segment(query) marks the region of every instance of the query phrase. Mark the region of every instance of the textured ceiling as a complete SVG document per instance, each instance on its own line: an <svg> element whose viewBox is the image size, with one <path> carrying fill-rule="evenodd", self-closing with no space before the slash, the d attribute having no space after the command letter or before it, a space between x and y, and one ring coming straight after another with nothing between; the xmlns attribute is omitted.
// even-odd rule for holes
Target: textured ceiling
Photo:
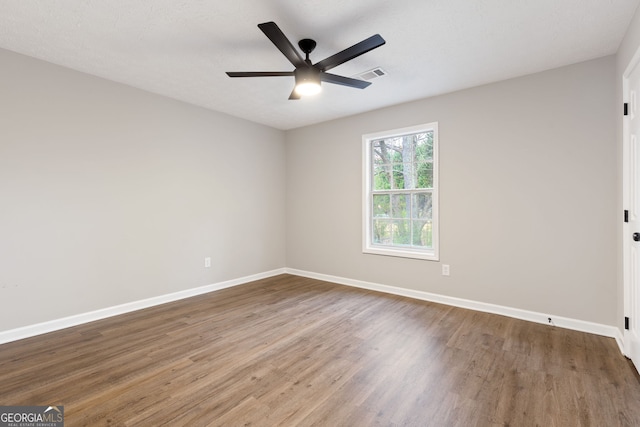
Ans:
<svg viewBox="0 0 640 427"><path fill-rule="evenodd" d="M146 0L0 0L0 47L111 80L281 129L289 129L346 116L378 108L566 65L615 53L640 0L321 0L261 0L206 1ZM291 77L230 79L224 71L288 71L294 69L257 27L260 22L275 21L294 44L301 38L314 38L319 44L310 57L314 63L379 32L388 44L333 69L331 73L351 76L379 66L389 74L373 80L369 88L361 90L324 83L321 95L297 101L287 100L294 83Z"/></svg>

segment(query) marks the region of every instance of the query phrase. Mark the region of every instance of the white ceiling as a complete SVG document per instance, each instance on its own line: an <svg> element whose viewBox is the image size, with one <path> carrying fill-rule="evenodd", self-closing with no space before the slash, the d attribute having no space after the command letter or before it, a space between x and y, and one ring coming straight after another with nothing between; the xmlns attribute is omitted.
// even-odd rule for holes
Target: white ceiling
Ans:
<svg viewBox="0 0 640 427"><path fill-rule="evenodd" d="M232 0L228 1L176 0L0 0L0 47L179 100L282 129L290 129L409 101L562 66L615 53L640 0ZM293 102L287 99L293 87L293 77L230 79L224 71L290 71L294 68L257 27L260 22L275 21L295 46L300 38L314 38L319 44L310 57L314 63L379 32L387 44L330 71L335 74L350 76L379 66L389 74L373 80L369 88L362 90L324 83L321 95Z"/></svg>

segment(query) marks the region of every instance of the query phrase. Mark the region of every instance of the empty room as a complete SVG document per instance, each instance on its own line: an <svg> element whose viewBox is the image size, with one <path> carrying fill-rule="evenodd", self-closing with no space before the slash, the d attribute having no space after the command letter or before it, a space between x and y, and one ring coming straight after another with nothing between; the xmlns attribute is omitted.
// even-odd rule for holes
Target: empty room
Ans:
<svg viewBox="0 0 640 427"><path fill-rule="evenodd" d="M39 1L0 1L0 426L640 426L640 137L640 0L328 1Z"/></svg>

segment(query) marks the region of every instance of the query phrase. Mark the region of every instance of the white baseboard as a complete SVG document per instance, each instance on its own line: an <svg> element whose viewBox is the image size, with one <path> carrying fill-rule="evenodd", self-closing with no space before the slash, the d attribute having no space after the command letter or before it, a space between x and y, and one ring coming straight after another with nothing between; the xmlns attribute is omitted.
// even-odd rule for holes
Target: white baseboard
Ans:
<svg viewBox="0 0 640 427"><path fill-rule="evenodd" d="M616 328L616 333L614 337L619 348L621 353L626 357L629 357L625 349L625 342L624 335L623 331L620 330Z"/></svg>
<svg viewBox="0 0 640 427"><path fill-rule="evenodd" d="M94 311L36 324L0 332L0 344L18 340L90 322L142 309L175 301L211 292L286 273L285 268L274 270L217 283L167 294L127 303Z"/></svg>
<svg viewBox="0 0 640 427"><path fill-rule="evenodd" d="M299 276L350 286L386 293L453 306L515 318L548 325L548 318L552 319L553 325L564 328L614 338L620 348L621 353L624 348L622 334L618 328L612 326L530 311L492 304L431 293L358 280L288 268L285 268L286 273Z"/></svg>
<svg viewBox="0 0 640 427"><path fill-rule="evenodd" d="M550 316L554 325L560 327L614 338L624 355L624 339L621 331L616 327L552 315L453 297L352 279L288 268L283 268L274 270L195 288L123 304L94 311L0 332L0 344L18 340L110 317L223 289L282 274L290 274L350 286L422 300L489 313L497 314L538 323L547 324Z"/></svg>

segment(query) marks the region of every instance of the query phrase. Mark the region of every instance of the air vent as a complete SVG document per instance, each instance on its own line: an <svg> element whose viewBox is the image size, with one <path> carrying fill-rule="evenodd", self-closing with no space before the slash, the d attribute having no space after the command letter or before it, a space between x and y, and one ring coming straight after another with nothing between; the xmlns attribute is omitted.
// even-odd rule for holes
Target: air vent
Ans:
<svg viewBox="0 0 640 427"><path fill-rule="evenodd" d="M387 73L379 67L373 69L360 73L353 77L355 78L367 81L386 75Z"/></svg>

